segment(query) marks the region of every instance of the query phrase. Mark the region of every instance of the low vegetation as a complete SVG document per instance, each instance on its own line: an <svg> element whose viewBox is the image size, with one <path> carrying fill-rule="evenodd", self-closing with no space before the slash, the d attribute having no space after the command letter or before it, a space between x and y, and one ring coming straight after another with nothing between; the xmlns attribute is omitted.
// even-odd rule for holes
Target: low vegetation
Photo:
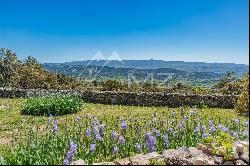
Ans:
<svg viewBox="0 0 250 166"><path fill-rule="evenodd" d="M73 95L53 94L55 95L50 95L30 98L25 102L21 111L22 114L35 115L45 115L43 116L50 115L62 115L74 113L80 111L83 106L83 102L81 98L79 96L75 95L74 95Z"/></svg>
<svg viewBox="0 0 250 166"><path fill-rule="evenodd" d="M225 161L226 160L231 160L229 159L233 157L233 146L235 141L233 136L231 136L228 132L222 131L220 131L217 136L214 137L210 136L206 138L205 138L204 142L208 147L212 149L212 154L218 155L220 156L224 156Z"/></svg>

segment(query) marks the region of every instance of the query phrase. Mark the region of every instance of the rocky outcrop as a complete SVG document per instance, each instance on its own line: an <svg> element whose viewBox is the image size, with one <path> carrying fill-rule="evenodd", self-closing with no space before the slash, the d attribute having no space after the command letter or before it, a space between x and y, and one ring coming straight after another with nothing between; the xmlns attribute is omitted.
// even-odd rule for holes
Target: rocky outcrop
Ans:
<svg viewBox="0 0 250 166"><path fill-rule="evenodd" d="M113 162L94 163L93 165L248 165L249 161L249 153L244 150L240 149L247 146L245 141L236 145L238 144L235 144L236 152L239 157L237 158L233 158L229 160L225 160L223 156L212 155L210 152L205 149L206 147L201 144L199 144L195 147L185 148L171 149L164 151L161 155L156 152L149 153L144 155L142 154L138 154L134 156L127 158L117 160ZM86 164L83 160L73 161L72 165L78 165L79 163L83 165L87 165ZM239 145L241 143L240 148L236 148L240 146Z"/></svg>
<svg viewBox="0 0 250 166"><path fill-rule="evenodd" d="M87 164L86 164L84 160L80 159L80 160L73 161L70 165L89 165Z"/></svg>
<svg viewBox="0 0 250 166"><path fill-rule="evenodd" d="M86 102L93 103L107 104L124 105L147 106L159 106L178 107L182 105L189 106L194 106L194 105L198 106L205 105L211 108L217 107L220 108L234 108L234 106L237 96L233 95L209 95L187 94L168 93L160 92L127 92L105 91L80 91L76 92L76 91L65 90L61 91L55 90L9 90L11 89L6 90L0 89L0 97L7 98L22 97L27 98L27 97L41 94L56 93L60 92L61 93L78 93Z"/></svg>

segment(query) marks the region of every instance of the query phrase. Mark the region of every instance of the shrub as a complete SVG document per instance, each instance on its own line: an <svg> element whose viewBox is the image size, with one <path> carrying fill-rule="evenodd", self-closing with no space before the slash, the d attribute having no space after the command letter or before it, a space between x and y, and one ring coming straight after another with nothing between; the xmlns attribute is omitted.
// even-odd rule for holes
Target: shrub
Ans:
<svg viewBox="0 0 250 166"><path fill-rule="evenodd" d="M213 92L211 89L203 87L191 87L191 89L192 93L197 94L207 95L208 94L212 94Z"/></svg>
<svg viewBox="0 0 250 166"><path fill-rule="evenodd" d="M141 86L141 90L143 91L150 92L155 92L159 91L158 84L156 82L152 82L148 81L146 82L142 82L140 86Z"/></svg>
<svg viewBox="0 0 250 166"><path fill-rule="evenodd" d="M105 81L101 83L102 89L104 91L117 91L122 89L122 85L123 86L121 81L117 80L113 79L115 80L110 79L109 80L105 80Z"/></svg>
<svg viewBox="0 0 250 166"><path fill-rule="evenodd" d="M221 131L220 131L217 136L214 137L210 136L207 138L205 138L204 143L211 148L212 148L212 152L215 156L216 155L224 156L224 159L227 160L231 160L233 157L233 150L234 138L228 133Z"/></svg>
<svg viewBox="0 0 250 166"><path fill-rule="evenodd" d="M232 82L236 80L236 77L235 72L231 71L227 71L225 75L218 81L220 82L217 82L214 86L215 88L219 88L219 89L223 88L226 84Z"/></svg>
<svg viewBox="0 0 250 166"><path fill-rule="evenodd" d="M165 164L164 160L159 160L153 159L150 161L150 165L165 165Z"/></svg>
<svg viewBox="0 0 250 166"><path fill-rule="evenodd" d="M39 97L32 97L27 100L24 104L23 108L21 111L22 114L37 115L51 115L49 114L56 115L62 115L74 113L80 111L83 105L83 101L79 96L73 95L66 95L58 94L56 95L50 95Z"/></svg>
<svg viewBox="0 0 250 166"><path fill-rule="evenodd" d="M236 107L236 110L242 113L249 113L249 75L246 75L242 80L243 87L243 91L238 98L236 104L235 109Z"/></svg>

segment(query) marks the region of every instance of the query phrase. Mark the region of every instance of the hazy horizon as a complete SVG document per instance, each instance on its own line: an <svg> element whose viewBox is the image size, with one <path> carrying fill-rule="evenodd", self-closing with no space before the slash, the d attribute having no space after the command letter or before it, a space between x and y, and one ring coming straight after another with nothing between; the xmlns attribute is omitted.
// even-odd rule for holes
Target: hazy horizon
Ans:
<svg viewBox="0 0 250 166"><path fill-rule="evenodd" d="M231 64L244 65L248 65L249 67L249 64L240 63L228 62L212 62L196 61L191 61L175 60L170 60L154 59L123 59L123 61L132 61L136 60L140 61L151 60L159 61L174 62L180 62L195 63L216 63L214 64L218 63L219 65L219 63L226 64ZM43 62L43 64L50 63L64 63L71 62L86 61L92 61L92 59L86 59L82 60L75 60L71 61L55 62ZM115 59L111 60L109 61L115 61ZM100 59L99 61L101 61Z"/></svg>

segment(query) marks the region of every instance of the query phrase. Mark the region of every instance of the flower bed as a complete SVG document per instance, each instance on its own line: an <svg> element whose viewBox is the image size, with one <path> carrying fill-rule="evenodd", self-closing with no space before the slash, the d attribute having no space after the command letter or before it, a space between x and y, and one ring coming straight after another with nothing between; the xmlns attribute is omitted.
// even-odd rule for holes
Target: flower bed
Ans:
<svg viewBox="0 0 250 166"><path fill-rule="evenodd" d="M47 126L43 132L40 132L38 127L28 126L24 124L20 124L16 134L13 134L13 146L10 151L5 153L3 162L6 164L70 164L75 160L81 159L85 161L89 164L106 161L112 161L130 157L139 154L144 154L157 152L162 156L167 149L177 149L180 147L194 147L199 143L203 143L208 145L223 138L225 133L230 139L221 142L217 146L226 145L226 154L230 157L232 146L227 145L238 140L248 140L248 121L242 121L239 119L222 119L213 115L211 112L209 116L194 108L189 110L181 108L178 112L167 113L163 112L159 113L155 112L150 116L144 116L141 118L135 114L130 115L126 118L105 114L105 109L102 116L97 116L88 114L84 117L77 116L74 121L66 119L62 124L57 117L49 117Z"/></svg>
<svg viewBox="0 0 250 166"><path fill-rule="evenodd" d="M49 95L37 97L32 97L30 98L25 102L21 111L22 114L35 115L62 115L74 113L80 111L83 106L83 101L79 96L69 95L58 94L56 95Z"/></svg>

